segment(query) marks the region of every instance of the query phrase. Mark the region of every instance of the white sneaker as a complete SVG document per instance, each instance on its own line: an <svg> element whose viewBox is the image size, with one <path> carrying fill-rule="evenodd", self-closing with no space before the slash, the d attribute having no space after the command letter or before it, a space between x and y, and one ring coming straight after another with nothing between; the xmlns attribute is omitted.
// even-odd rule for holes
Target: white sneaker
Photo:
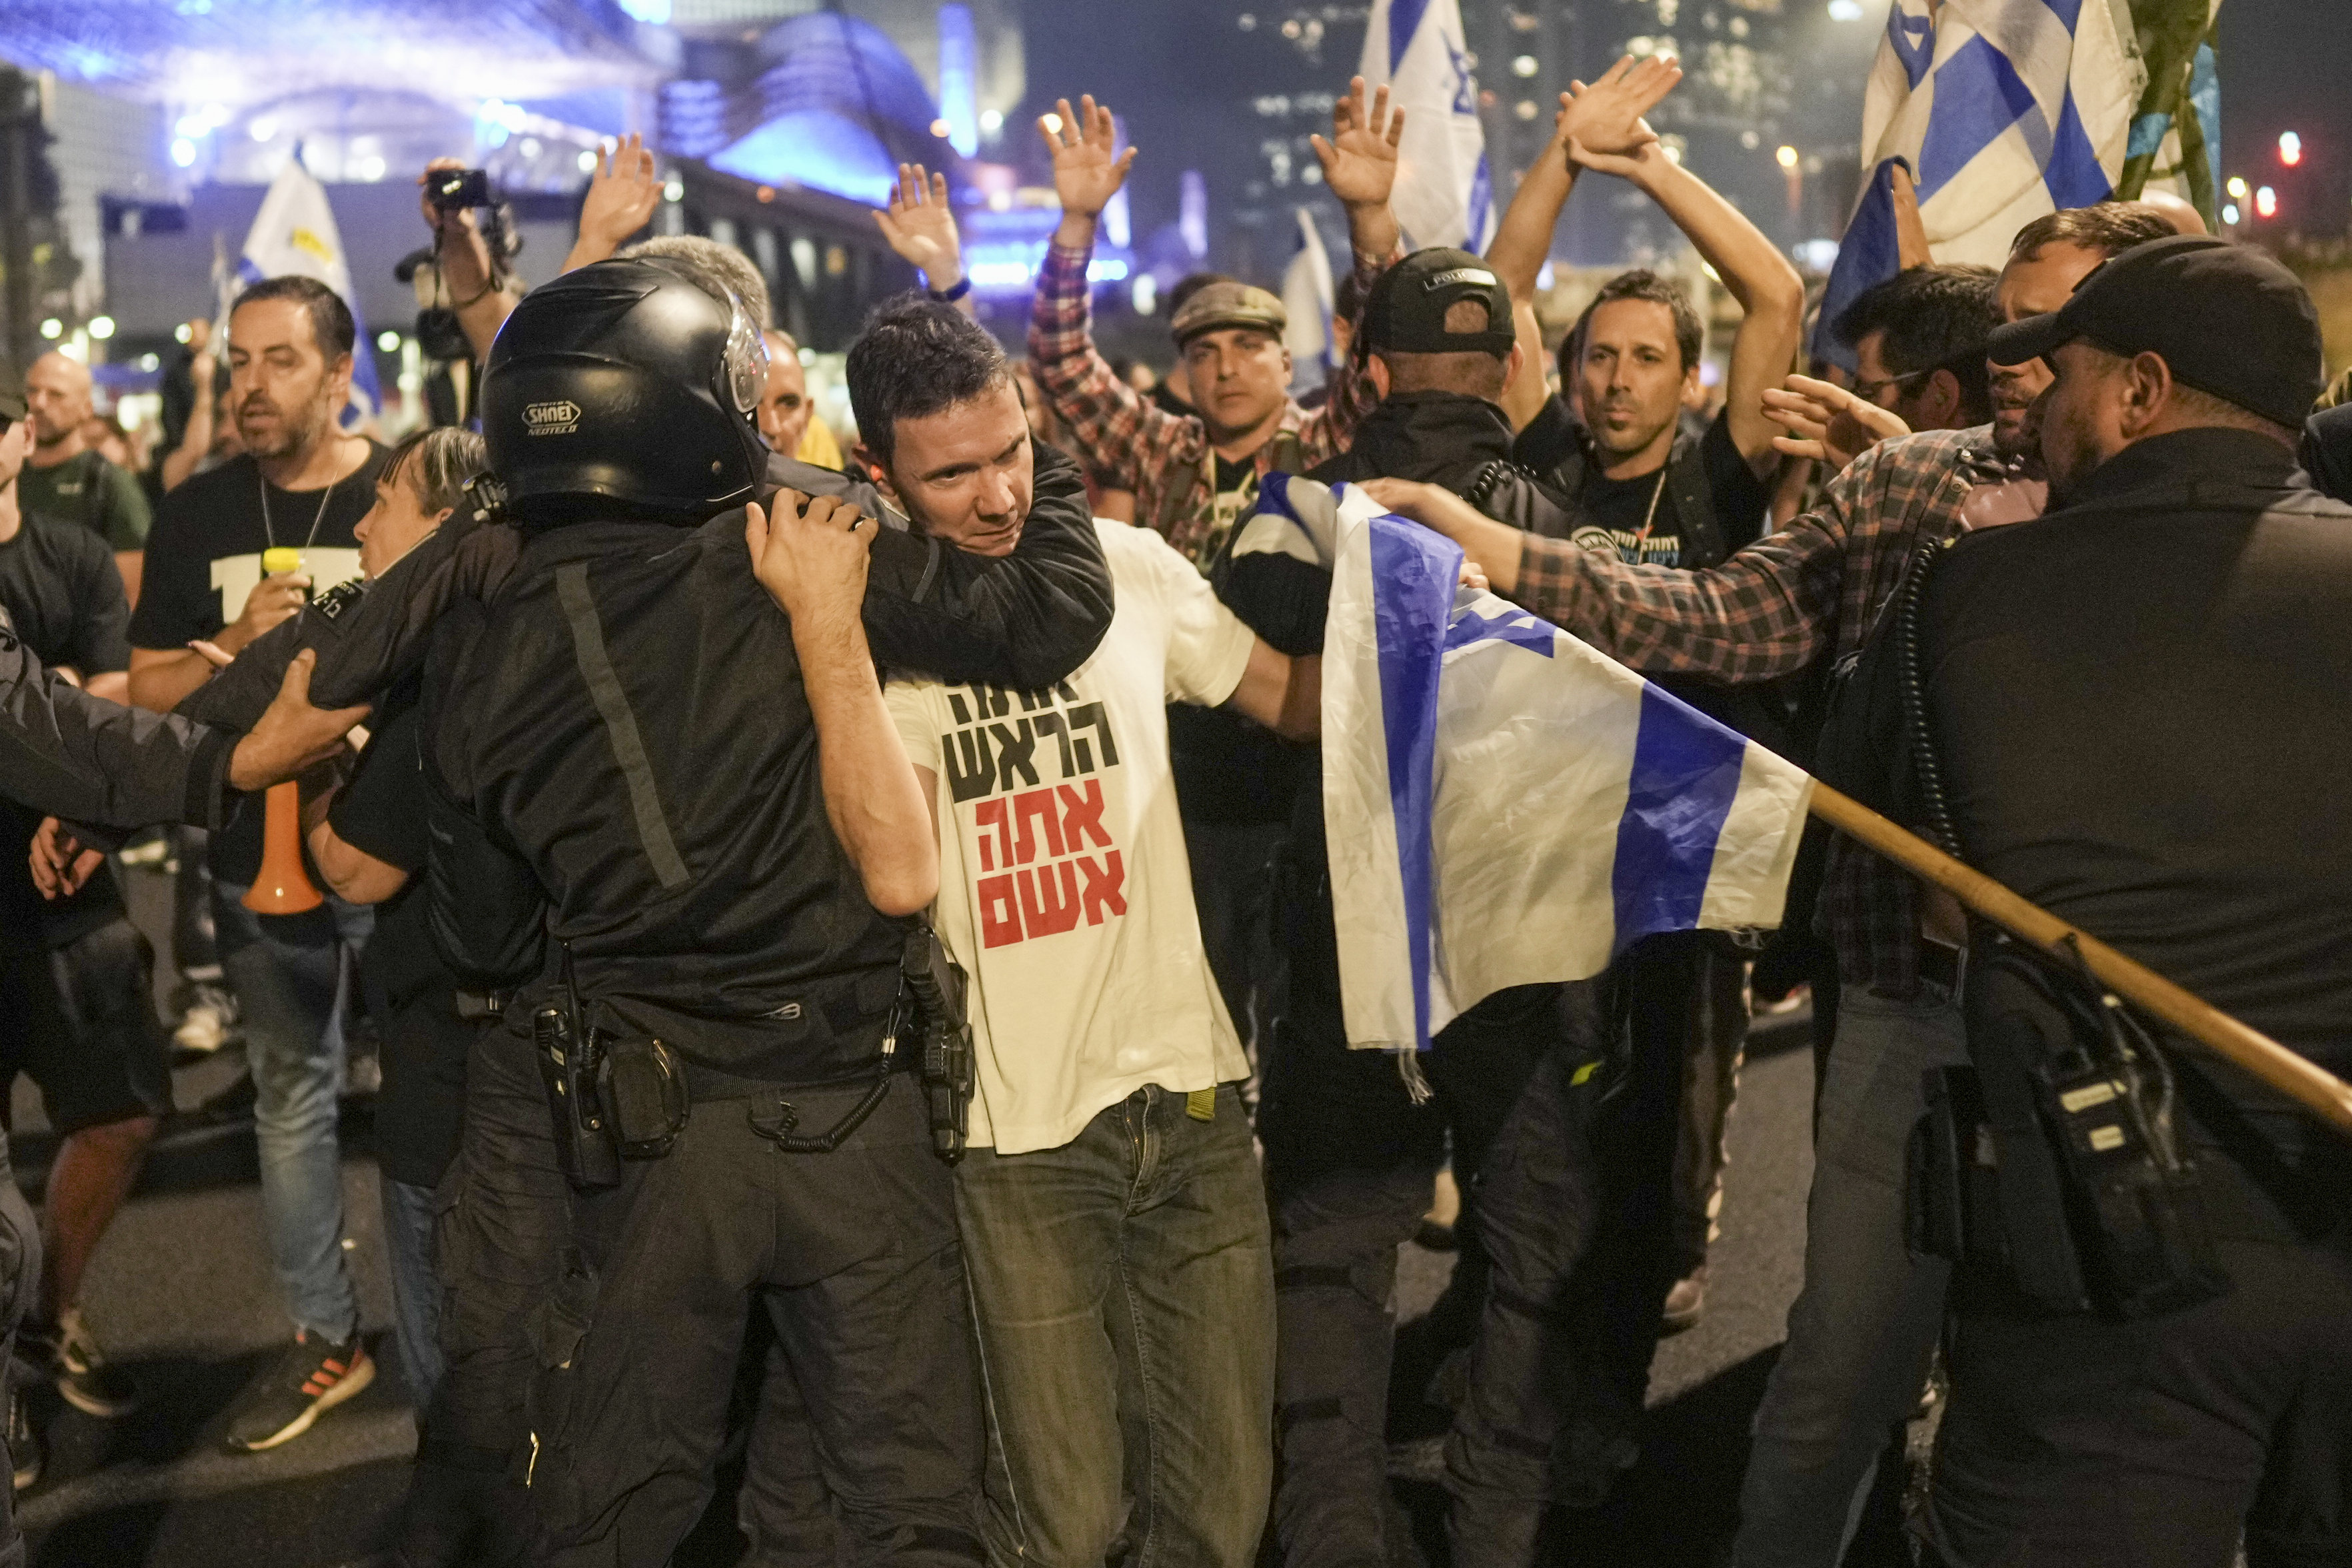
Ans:
<svg viewBox="0 0 2352 1568"><path fill-rule="evenodd" d="M174 1046L189 1052L207 1054L217 1051L233 1037L238 1011L233 994L222 988L200 982L192 987L194 998L173 1033Z"/></svg>

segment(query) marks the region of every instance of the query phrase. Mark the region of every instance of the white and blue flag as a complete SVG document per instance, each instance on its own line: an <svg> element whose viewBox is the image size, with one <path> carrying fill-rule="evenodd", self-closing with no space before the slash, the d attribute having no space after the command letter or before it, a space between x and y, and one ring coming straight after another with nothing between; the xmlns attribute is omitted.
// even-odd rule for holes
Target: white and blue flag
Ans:
<svg viewBox="0 0 2352 1568"><path fill-rule="evenodd" d="M1391 197L1392 209L1412 247L1454 246L1483 255L1496 225L1494 191L1477 111L1477 89L1457 0L1373 0L1360 73L1370 87L1389 86L1391 107L1407 110L1399 149L1400 165Z"/></svg>
<svg viewBox="0 0 2352 1568"><path fill-rule="evenodd" d="M2127 27L2118 30L2113 0L1892 0L1885 33L1866 90L1862 143L1867 177L1825 294L1814 352L1852 368L1852 350L1836 343L1830 328L1847 302L1895 271L1890 164L1899 161L1911 170L1929 249L1937 262L2001 266L2018 229L2053 210L2093 204L2111 194L2125 161L2131 120L2147 76Z"/></svg>
<svg viewBox="0 0 2352 1568"><path fill-rule="evenodd" d="M1322 750L1326 828L1348 1038L1356 1048L1423 1048L1454 1016L1507 986L1590 978L1638 937L1669 930L1762 928L1779 925L1811 789L1809 776L1546 622L1488 592L1457 588L1462 551L1438 535L1381 511L1360 491L1271 475L1262 483L1258 512L1234 543L1235 557L1268 550L1329 566L1333 572L1322 674Z"/></svg>
<svg viewBox="0 0 2352 1568"><path fill-rule="evenodd" d="M323 283L343 298L358 328L353 349L352 401L370 417L381 411L383 401L370 340L360 311L347 257L324 187L303 167L299 155L290 159L268 188L246 240L236 271L239 288L277 276L304 276Z"/></svg>

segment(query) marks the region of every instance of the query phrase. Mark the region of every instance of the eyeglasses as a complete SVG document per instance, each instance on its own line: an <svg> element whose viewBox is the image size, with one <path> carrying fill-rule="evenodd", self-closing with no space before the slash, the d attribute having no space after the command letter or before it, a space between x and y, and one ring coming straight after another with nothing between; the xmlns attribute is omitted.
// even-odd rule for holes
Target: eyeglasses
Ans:
<svg viewBox="0 0 2352 1568"><path fill-rule="evenodd" d="M1865 401L1875 402L1879 402L1879 391L1883 388L1896 387L1923 377L1931 376L1938 367L1931 367L1871 382L1857 382L1852 390Z"/></svg>

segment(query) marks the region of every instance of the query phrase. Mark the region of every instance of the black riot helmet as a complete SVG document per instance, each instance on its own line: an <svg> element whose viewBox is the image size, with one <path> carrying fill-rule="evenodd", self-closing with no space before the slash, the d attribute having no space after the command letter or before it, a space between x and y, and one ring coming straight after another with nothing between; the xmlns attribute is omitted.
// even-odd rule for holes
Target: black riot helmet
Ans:
<svg viewBox="0 0 2352 1568"><path fill-rule="evenodd" d="M526 526L632 517L692 525L751 498L767 456L753 414L765 383L768 359L761 332L741 303L672 259L646 257L603 261L572 271L526 295L502 326L489 355L480 406L490 466L505 489L509 510Z"/></svg>

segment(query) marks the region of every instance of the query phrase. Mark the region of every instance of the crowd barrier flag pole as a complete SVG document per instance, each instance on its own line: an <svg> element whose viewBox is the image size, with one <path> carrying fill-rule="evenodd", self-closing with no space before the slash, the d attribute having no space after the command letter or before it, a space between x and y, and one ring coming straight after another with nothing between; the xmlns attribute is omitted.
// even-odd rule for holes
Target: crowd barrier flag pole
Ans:
<svg viewBox="0 0 2352 1568"><path fill-rule="evenodd" d="M2076 950L2093 977L2115 993L2289 1098L2341 1134L2352 1137L2352 1085L1995 882L1850 798L1816 782L1811 799L1811 813L1952 896L1969 910L2054 956L2070 959Z"/></svg>

